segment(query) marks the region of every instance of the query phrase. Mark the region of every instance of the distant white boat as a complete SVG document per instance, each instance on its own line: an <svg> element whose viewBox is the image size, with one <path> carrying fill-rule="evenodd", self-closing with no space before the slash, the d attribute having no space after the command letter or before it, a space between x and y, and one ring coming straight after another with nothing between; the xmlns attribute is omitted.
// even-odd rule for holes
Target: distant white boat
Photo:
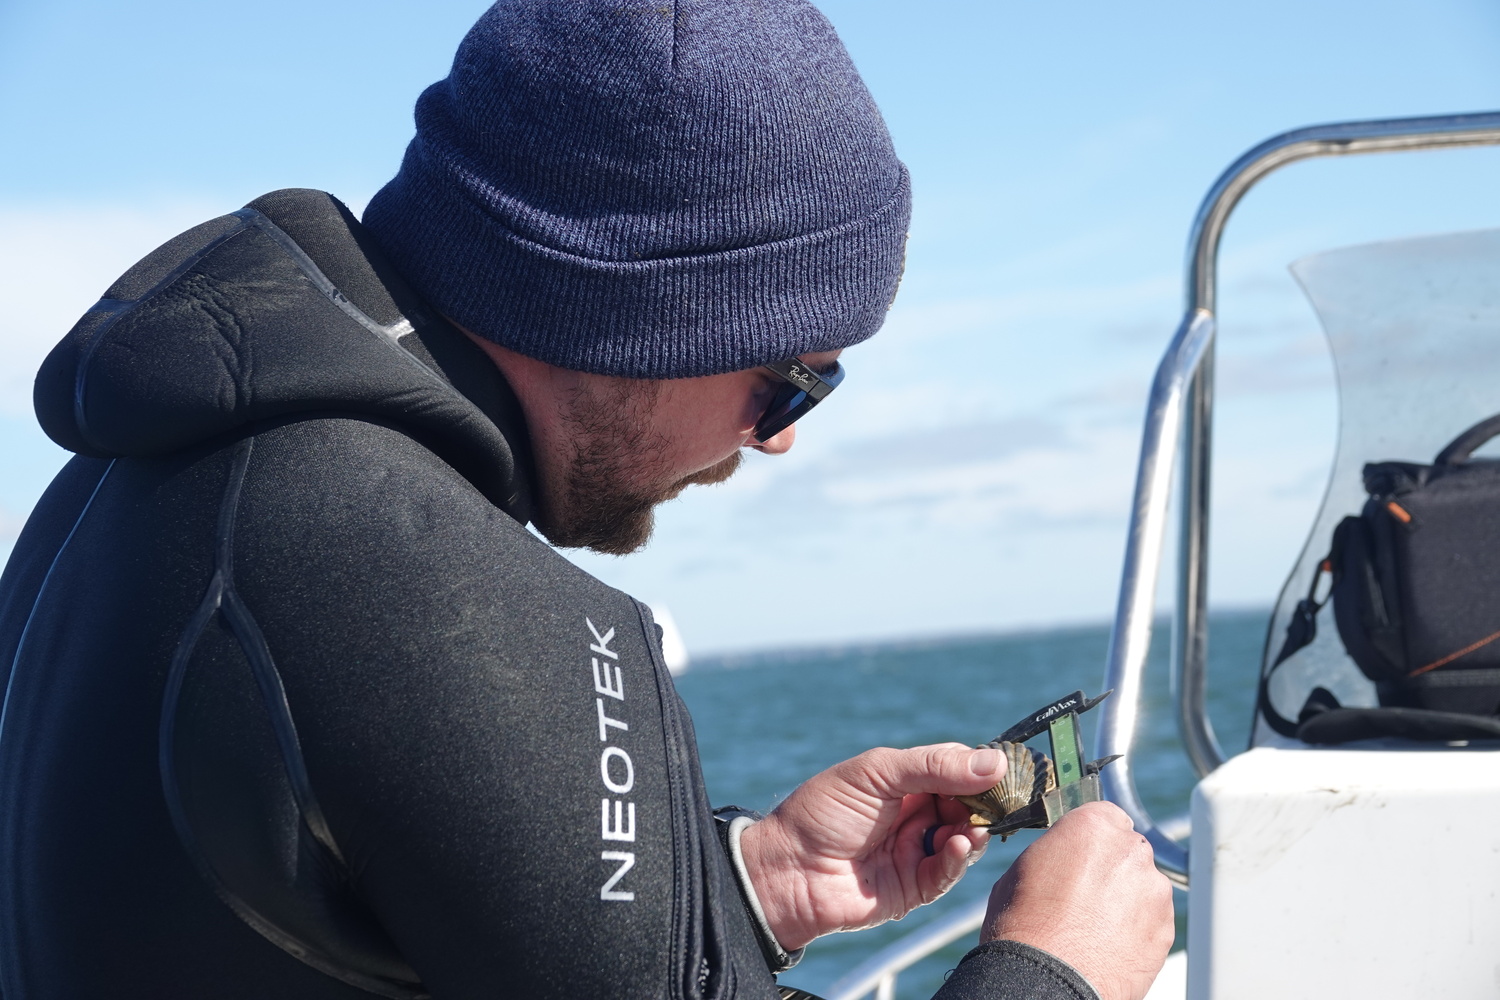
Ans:
<svg viewBox="0 0 1500 1000"><path fill-rule="evenodd" d="M674 618L668 608L663 604L649 604L656 623L662 630L662 648L664 661L670 673L675 676L683 673L689 668L690 660L688 652Z"/></svg>

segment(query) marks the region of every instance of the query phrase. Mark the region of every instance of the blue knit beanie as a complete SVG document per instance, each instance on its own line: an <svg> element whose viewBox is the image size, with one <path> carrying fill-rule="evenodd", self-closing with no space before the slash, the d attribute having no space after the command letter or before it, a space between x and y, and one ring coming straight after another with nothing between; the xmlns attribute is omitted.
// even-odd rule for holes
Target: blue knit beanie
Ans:
<svg viewBox="0 0 1500 1000"><path fill-rule="evenodd" d="M742 370L809 352L844 348L876 333L900 279L910 207L909 183L877 109L828 21L806 0L500 0L463 39L448 78L426 89L416 105L416 132L397 176L372 199L363 220L408 279L443 313L480 336L561 368L638 378L677 378Z"/></svg>

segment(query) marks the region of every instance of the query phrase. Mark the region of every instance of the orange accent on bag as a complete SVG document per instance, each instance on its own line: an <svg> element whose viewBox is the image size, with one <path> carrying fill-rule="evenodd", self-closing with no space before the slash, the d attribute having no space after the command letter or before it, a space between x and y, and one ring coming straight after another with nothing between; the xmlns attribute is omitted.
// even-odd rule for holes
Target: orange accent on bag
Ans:
<svg viewBox="0 0 1500 1000"><path fill-rule="evenodd" d="M1445 665L1500 638L1500 630L1462 649L1448 655L1434 662L1410 672L1407 677L1414 677Z"/></svg>
<svg viewBox="0 0 1500 1000"><path fill-rule="evenodd" d="M1393 516L1404 524L1410 524L1412 520L1412 515L1398 504L1394 501L1389 501L1385 506Z"/></svg>

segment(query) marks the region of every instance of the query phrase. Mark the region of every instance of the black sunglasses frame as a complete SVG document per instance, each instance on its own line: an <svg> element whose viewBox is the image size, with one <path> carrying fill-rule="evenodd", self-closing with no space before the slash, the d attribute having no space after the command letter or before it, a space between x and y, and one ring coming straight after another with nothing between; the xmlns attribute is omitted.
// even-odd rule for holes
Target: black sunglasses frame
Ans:
<svg viewBox="0 0 1500 1000"><path fill-rule="evenodd" d="M754 437L761 442L766 441L799 419L830 394L845 377L845 369L836 360L832 371L819 374L797 358L770 363L764 366L783 380L754 429Z"/></svg>

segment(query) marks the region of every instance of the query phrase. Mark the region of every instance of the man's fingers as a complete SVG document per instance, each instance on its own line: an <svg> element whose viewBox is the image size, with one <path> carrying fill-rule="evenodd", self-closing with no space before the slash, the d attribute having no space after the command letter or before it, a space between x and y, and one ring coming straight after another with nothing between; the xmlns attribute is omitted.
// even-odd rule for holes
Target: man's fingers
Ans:
<svg viewBox="0 0 1500 1000"><path fill-rule="evenodd" d="M990 748L976 749L955 743L949 743L902 750L883 748L868 751L839 765L834 769L851 787L880 799L895 799L910 794L940 794L945 795L976 794L998 783L1006 772L1003 754Z"/></svg>
<svg viewBox="0 0 1500 1000"><path fill-rule="evenodd" d="M923 845L923 856L931 857L942 852L951 841L956 839L968 855L970 864L984 853L989 841L989 834L985 827L971 827L965 822L935 824L925 828L920 835Z"/></svg>
<svg viewBox="0 0 1500 1000"><path fill-rule="evenodd" d="M934 856L926 858L919 864L918 875L920 902L925 905L937 899L958 882L971 862L974 847L966 836L954 834L949 836Z"/></svg>
<svg viewBox="0 0 1500 1000"><path fill-rule="evenodd" d="M966 836L970 843L967 855L966 865L971 866L979 860L988 848L991 838L987 828L971 828L967 831Z"/></svg>

